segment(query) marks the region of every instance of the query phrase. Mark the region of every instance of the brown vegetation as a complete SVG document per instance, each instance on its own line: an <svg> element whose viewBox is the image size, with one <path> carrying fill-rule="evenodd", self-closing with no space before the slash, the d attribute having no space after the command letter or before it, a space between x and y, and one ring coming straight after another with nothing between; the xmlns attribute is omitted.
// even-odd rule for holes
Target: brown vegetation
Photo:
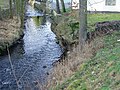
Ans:
<svg viewBox="0 0 120 90"><path fill-rule="evenodd" d="M21 36L22 34L23 36L23 32L20 28L21 24L20 21L21 20L17 18L17 17L12 18L14 19L9 19L1 21L0 22L0 52L5 49L6 49L6 46L10 46L14 43L16 43L16 42Z"/></svg>
<svg viewBox="0 0 120 90"><path fill-rule="evenodd" d="M58 62L55 64L55 68L53 69L51 74L50 75L49 79L50 79L48 82L47 88L51 89L50 88L52 85L52 88L57 85L60 84L75 73L79 68L82 62L89 59L95 54L97 50L105 46L103 46L103 41L102 37L98 37L95 39L90 43L86 43L85 47L84 48L83 53L80 54L79 52L79 48L78 46L71 51L66 54L68 54L67 57L62 61L64 62Z"/></svg>

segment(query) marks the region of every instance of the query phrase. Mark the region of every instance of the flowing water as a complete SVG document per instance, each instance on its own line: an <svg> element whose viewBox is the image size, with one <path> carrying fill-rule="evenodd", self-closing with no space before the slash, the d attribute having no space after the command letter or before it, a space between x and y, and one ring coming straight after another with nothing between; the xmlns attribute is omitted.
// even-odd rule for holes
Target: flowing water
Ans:
<svg viewBox="0 0 120 90"><path fill-rule="evenodd" d="M42 85L45 83L46 79L49 74L50 69L54 68L53 67L52 64L56 61L58 60L62 53L62 49L61 48L56 42L55 34L51 31L51 24L48 19L43 25L42 23L43 19L43 14L41 14L28 5L27 7L27 11L26 12L27 18L25 22L25 28L24 32L25 34L21 43L14 47L13 48L10 52L11 60L11 64L8 55L0 56L0 90L25 90L28 86L30 89L26 89L28 90L38 90L36 86L38 83ZM16 78L18 82L17 84L16 82Z"/></svg>

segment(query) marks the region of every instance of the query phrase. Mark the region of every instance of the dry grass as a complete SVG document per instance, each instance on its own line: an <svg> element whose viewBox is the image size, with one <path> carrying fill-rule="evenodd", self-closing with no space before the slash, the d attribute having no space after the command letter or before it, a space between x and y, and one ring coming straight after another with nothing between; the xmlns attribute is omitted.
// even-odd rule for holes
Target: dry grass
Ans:
<svg viewBox="0 0 120 90"><path fill-rule="evenodd" d="M55 67L51 72L52 72L50 75L47 87L47 89L45 90L49 90L51 86L53 90L54 86L55 86L62 83L64 81L75 73L79 68L81 64L82 63L90 58L95 54L96 50L97 50L103 47L103 39L101 38L97 38L90 43L88 44L87 42L84 48L84 52L80 54L79 51L79 50L78 46L72 50L72 51L68 53L68 55L65 60L62 60L64 61L59 63L58 61Z"/></svg>
<svg viewBox="0 0 120 90"><path fill-rule="evenodd" d="M18 17L13 17L15 18L11 19L0 21L0 49L5 49L5 48L7 45L10 46L17 40L20 38L20 34L21 36L23 31L20 29L21 22L20 24L20 19L16 18Z"/></svg>

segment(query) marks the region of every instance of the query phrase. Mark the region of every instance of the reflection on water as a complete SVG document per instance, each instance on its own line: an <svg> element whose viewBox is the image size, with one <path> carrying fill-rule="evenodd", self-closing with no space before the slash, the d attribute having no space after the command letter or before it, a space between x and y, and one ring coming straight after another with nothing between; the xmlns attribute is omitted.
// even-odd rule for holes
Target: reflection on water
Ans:
<svg viewBox="0 0 120 90"><path fill-rule="evenodd" d="M37 26L36 28L36 24L35 19L37 18L33 17L35 18L29 18L26 20L26 24L25 25L26 29L25 33L26 33L23 39L24 39L24 45L25 53L32 53L37 51L42 47L45 45L47 44L45 43L51 42L55 42L55 36L53 32L52 33L50 26L51 28L51 24L48 20L44 25L39 25L39 27ZM28 47L30 48L27 48Z"/></svg>
<svg viewBox="0 0 120 90"><path fill-rule="evenodd" d="M44 17L42 17L36 16L38 17L33 17L33 19L35 23L36 26L38 26L42 24L43 18Z"/></svg>
<svg viewBox="0 0 120 90"><path fill-rule="evenodd" d="M39 26L45 23L45 18L46 20L45 16L35 16L37 17L32 17L32 19L33 19L36 26Z"/></svg>

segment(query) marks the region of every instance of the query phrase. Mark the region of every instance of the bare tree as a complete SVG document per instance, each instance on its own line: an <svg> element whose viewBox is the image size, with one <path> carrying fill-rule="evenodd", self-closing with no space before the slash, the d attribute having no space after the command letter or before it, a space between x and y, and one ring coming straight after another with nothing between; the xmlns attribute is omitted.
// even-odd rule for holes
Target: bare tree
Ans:
<svg viewBox="0 0 120 90"><path fill-rule="evenodd" d="M56 0L56 9L58 14L60 14L61 13L59 4L59 0Z"/></svg>
<svg viewBox="0 0 120 90"><path fill-rule="evenodd" d="M80 22L80 26L79 35L79 39L80 51L82 51L84 45L87 38L87 0L79 0L79 4L80 2L79 7L81 8L79 8Z"/></svg>
<svg viewBox="0 0 120 90"><path fill-rule="evenodd" d="M61 0L62 11L65 12L66 12L64 0Z"/></svg>

